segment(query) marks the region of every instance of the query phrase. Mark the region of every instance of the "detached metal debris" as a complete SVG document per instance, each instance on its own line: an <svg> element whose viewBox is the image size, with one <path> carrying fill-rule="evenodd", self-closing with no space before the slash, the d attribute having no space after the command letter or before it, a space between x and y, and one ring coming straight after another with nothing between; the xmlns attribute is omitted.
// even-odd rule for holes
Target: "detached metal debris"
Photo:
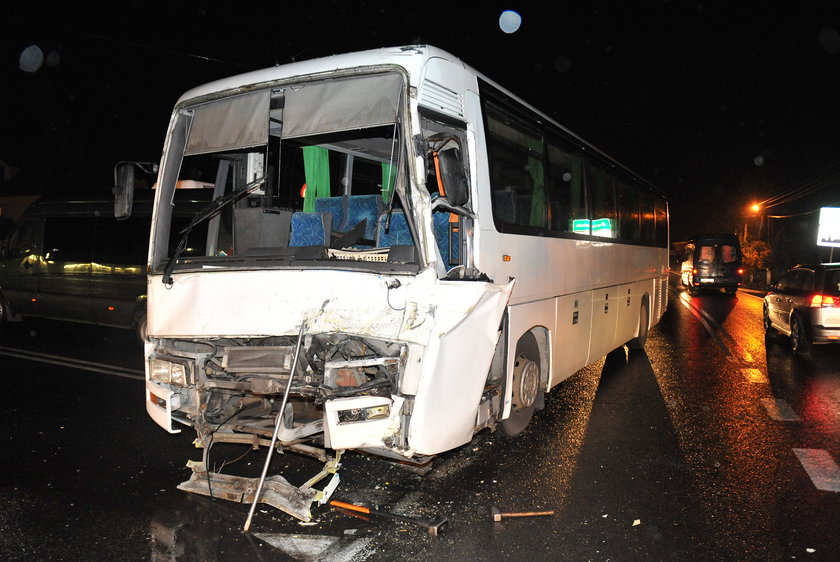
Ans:
<svg viewBox="0 0 840 562"><path fill-rule="evenodd" d="M266 476L258 502L272 506L306 523L312 519L310 508L313 503L323 504L327 502L340 482L338 471L340 467L340 451L335 458L329 458L321 471L300 487L292 485L281 475ZM213 472L207 472L203 462L192 462L188 465L194 470L191 478L177 486L181 490L240 503L253 503L259 486L260 478L241 477ZM330 475L330 480L322 490L312 487Z"/></svg>

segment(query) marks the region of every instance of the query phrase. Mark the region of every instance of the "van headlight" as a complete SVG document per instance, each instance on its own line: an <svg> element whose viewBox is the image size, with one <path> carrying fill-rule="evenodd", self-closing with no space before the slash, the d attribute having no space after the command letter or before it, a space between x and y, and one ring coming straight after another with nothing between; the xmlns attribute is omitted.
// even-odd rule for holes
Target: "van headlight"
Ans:
<svg viewBox="0 0 840 562"><path fill-rule="evenodd" d="M156 358L150 359L149 363L150 379L156 381L177 386L187 386L188 382L191 382L191 371L188 364L170 361L165 359Z"/></svg>

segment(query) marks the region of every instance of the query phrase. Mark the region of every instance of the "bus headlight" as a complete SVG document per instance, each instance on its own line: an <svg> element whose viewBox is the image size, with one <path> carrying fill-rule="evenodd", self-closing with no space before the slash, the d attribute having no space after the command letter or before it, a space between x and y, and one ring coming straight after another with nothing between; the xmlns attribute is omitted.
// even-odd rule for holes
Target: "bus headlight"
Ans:
<svg viewBox="0 0 840 562"><path fill-rule="evenodd" d="M155 359L150 359L149 363L150 379L156 381L183 387L188 384L188 375L190 371L186 364L179 363L157 358Z"/></svg>

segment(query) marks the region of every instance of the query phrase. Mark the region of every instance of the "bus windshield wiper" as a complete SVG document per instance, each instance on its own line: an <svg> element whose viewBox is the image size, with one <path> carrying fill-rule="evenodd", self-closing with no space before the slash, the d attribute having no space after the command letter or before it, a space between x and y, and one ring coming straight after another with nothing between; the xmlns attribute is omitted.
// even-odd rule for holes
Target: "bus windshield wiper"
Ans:
<svg viewBox="0 0 840 562"><path fill-rule="evenodd" d="M178 259L185 248L189 234L192 228L201 222L218 214L226 206L246 195L261 185L265 182L265 175L236 189L226 195L218 197L212 201L195 215L186 227L179 231L180 237L179 242L172 256L168 261L165 267L162 279L162 281L166 286L172 284L172 280L171 273Z"/></svg>

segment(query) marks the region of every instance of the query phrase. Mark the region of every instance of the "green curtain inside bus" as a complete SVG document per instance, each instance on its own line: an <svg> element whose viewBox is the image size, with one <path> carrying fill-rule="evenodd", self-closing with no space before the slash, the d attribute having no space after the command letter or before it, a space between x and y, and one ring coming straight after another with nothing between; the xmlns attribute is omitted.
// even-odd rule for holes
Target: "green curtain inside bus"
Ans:
<svg viewBox="0 0 840 562"><path fill-rule="evenodd" d="M545 178L543 161L537 157L528 156L528 171L533 185L531 203L531 210L529 224L531 226L542 227L546 226ZM528 141L529 149L540 154L544 154L544 149L542 139L528 136Z"/></svg>
<svg viewBox="0 0 840 562"><path fill-rule="evenodd" d="M329 155L328 150L322 147L310 146L303 147L304 166L306 186L304 198L304 212L315 212L315 198L330 197Z"/></svg>
<svg viewBox="0 0 840 562"><path fill-rule="evenodd" d="M394 166L388 163L381 163L382 171L382 193L383 203L387 205L390 202L392 193L394 188L394 183L396 175L396 170Z"/></svg>

